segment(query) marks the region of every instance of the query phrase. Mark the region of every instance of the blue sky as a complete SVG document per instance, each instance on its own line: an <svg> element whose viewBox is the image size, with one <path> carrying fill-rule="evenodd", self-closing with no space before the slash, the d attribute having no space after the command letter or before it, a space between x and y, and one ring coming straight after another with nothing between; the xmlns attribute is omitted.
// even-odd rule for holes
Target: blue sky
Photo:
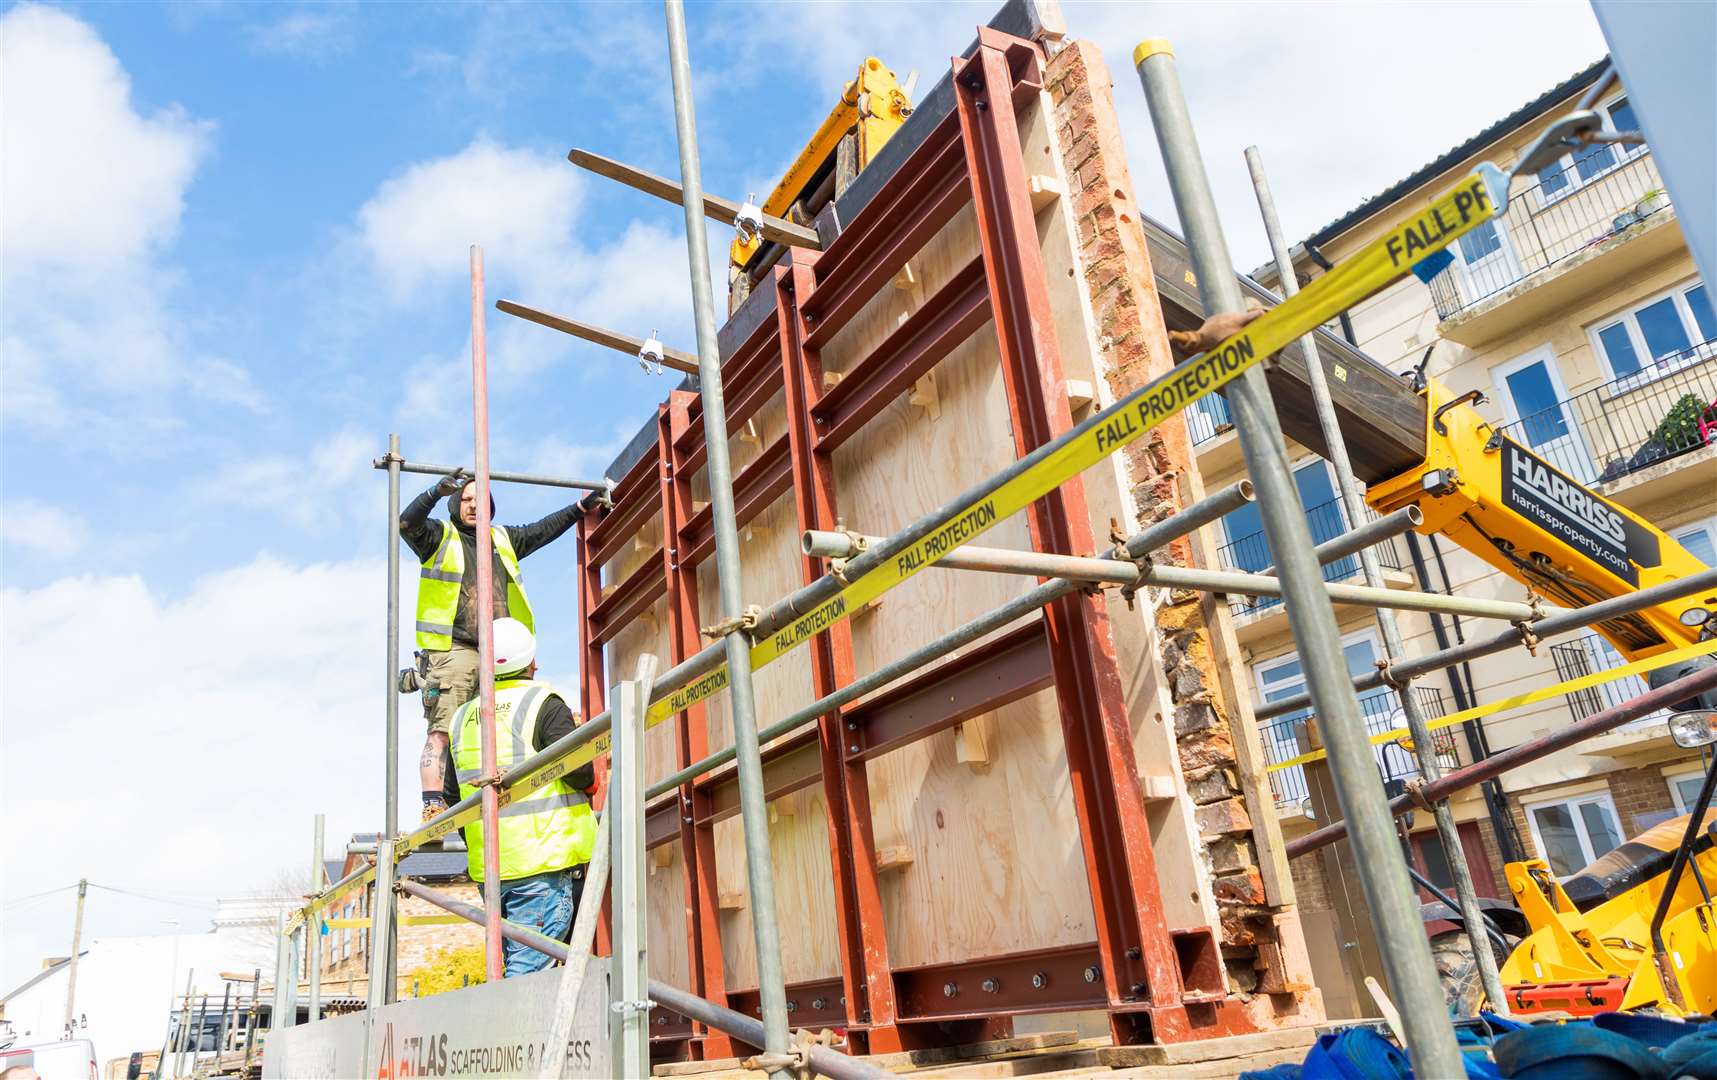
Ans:
<svg viewBox="0 0 1717 1080"><path fill-rule="evenodd" d="M88 877L114 886L167 888L194 906L179 909L101 893L89 916L92 934L153 932L166 915L194 919L212 897L265 890L307 862L311 814L327 812L331 838L377 827L380 811L383 482L368 466L396 430L412 459L464 462L470 453L467 245L485 245L490 303L504 297L693 348L680 210L576 172L563 158L574 144L677 175L660 8L655 4L342 6L187 3L18 5L3 9L5 162L3 380L0 384L0 570L4 584L3 789L8 900ZM1173 39L1237 259L1250 268L1266 255L1240 151L1261 144L1288 231L1300 237L1602 54L1603 42L1584 4L1487 5L1491 36L1438 35L1440 53L1416 49L1449 9L1420 5L1065 4L1070 32L1101 44L1113 72L1141 204L1174 220L1128 53L1142 35ZM863 58L872 53L929 88L993 6L830 3L690 5L706 186L735 197L770 187ZM596 476L669 388L622 358L489 309L495 467ZM572 541L526 562L548 675L576 686ZM65 944L70 901L63 895L8 910L0 983L8 987ZM499 490L501 520L527 521L561 504L554 492ZM414 761L422 723L413 698L402 702L402 758ZM401 786L414 813L414 769ZM718 259L730 235L710 230Z"/></svg>

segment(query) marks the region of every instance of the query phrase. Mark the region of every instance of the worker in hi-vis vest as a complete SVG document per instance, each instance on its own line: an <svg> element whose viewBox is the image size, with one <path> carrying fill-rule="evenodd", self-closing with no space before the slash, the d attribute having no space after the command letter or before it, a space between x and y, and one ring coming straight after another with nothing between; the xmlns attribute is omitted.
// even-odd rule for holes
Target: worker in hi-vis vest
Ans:
<svg viewBox="0 0 1717 1080"><path fill-rule="evenodd" d="M588 790L595 784L594 764L587 763L554 782L500 808L498 849L502 917L558 940L567 941L583 889L585 869L595 845L597 825ZM573 731L580 720L555 689L534 679L536 639L522 620L500 617L493 625L495 687L494 720L497 776ZM480 698L474 697L463 704L453 719L453 750L443 752L446 777L441 795L450 802L477 794L482 773ZM505 976L511 977L541 970L551 962L546 954L509 940L505 942ZM480 820L464 827L469 873L473 881L483 881L485 837Z"/></svg>
<svg viewBox="0 0 1717 1080"><path fill-rule="evenodd" d="M459 470L414 499L400 515L400 536L420 561L415 623L417 654L416 670L402 673L401 690L421 689L428 731L420 763L424 821L445 810L443 767L450 721L457 709L477 692L476 534L476 482ZM534 632L534 621L520 573L519 561L562 536L583 516L583 508L575 503L526 526L491 526L493 571L493 613L496 618L512 617ZM428 515L439 498L446 498L449 520L432 520Z"/></svg>

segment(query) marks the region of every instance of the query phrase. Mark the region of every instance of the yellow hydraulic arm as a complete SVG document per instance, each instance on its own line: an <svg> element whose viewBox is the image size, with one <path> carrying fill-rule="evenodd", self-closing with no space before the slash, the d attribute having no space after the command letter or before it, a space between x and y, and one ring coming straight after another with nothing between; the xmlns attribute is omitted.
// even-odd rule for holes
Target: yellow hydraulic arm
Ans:
<svg viewBox="0 0 1717 1080"><path fill-rule="evenodd" d="M1434 380L1426 380L1426 454L1421 466L1368 487L1367 502L1379 512L1390 512L1416 502L1425 518L1418 532L1441 534L1552 602L1571 607L1589 604L1695 574L1706 569L1702 562L1649 522L1586 488L1517 442L1495 431L1469 403L1479 397L1476 391L1456 398ZM1601 623L1596 627L1625 658L1642 659L1696 642L1700 630L1679 621L1686 608L1717 606L1717 595L1690 597Z"/></svg>
<svg viewBox="0 0 1717 1080"><path fill-rule="evenodd" d="M836 177L838 153L843 139L853 137L853 173L863 168L914 111L907 92L897 82L894 73L876 57L867 57L861 65L855 78L847 82L838 101L760 208L765 213L807 225L826 198L815 197L827 186L830 198L839 194ZM730 283L737 283L763 244L761 237L735 239L730 248Z"/></svg>

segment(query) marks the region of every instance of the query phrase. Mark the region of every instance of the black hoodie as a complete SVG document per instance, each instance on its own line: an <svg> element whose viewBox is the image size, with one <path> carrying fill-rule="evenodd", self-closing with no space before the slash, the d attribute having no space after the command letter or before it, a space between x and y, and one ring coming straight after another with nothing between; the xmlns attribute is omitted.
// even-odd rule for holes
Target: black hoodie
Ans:
<svg viewBox="0 0 1717 1080"><path fill-rule="evenodd" d="M464 546L464 572L452 635L453 643L475 648L477 643L473 602L476 582L475 531L460 520L457 507L462 490L447 497L447 514ZM418 496L400 514L401 537L421 563L434 555L439 546L442 532L441 522L428 517L437 500L433 487ZM582 508L575 502L528 525L503 526L520 561L565 534L583 515ZM493 596L495 617L506 617L506 571L497 553L493 557ZM491 493L491 518L493 522L495 502Z"/></svg>

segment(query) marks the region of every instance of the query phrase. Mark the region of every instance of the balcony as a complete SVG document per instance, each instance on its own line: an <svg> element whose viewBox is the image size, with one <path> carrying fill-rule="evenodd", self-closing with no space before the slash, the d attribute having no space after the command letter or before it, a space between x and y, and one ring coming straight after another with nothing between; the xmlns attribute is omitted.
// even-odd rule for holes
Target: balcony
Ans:
<svg viewBox="0 0 1717 1080"><path fill-rule="evenodd" d="M1255 574L1274 564L1264 533L1260 531L1236 538L1218 548L1217 555L1221 569ZM1338 499L1305 508L1314 542L1322 543L1350 530L1346 517ZM1229 596L1230 610L1237 619L1282 613L1280 597ZM1359 556L1353 554L1326 564L1322 568L1325 582L1336 582L1358 577L1361 572ZM1384 570L1405 574L1405 566L1398 540L1390 539L1372 548ZM1364 511L1367 523L1378 516L1367 507Z"/></svg>
<svg viewBox="0 0 1717 1080"><path fill-rule="evenodd" d="M1529 447L1563 473L1614 498L1631 491L1624 502L1636 505L1700 487L1710 481L1703 472L1717 473L1717 341L1717 338L1667 355L1629 375L1607 382L1501 427L1497 431ZM1700 470L1682 467L1700 462Z"/></svg>
<svg viewBox="0 0 1717 1080"><path fill-rule="evenodd" d="M1301 739L1303 725L1310 714L1308 709L1266 722L1259 729L1268 762L1273 765L1293 758L1306 751ZM1360 694L1359 701L1367 732L1372 736L1406 726L1405 717L1395 690L1378 689ZM1278 811L1292 810L1310 797L1303 766L1297 765L1268 774ZM1385 783L1413 778L1419 774L1415 754L1398 743L1391 742L1373 746L1380 774ZM1452 728L1433 733L1439 764L1446 770L1460 765ZM1439 691L1428 687L1414 687L1414 693L1428 720L1444 716L1443 698Z"/></svg>
<svg viewBox="0 0 1717 1080"><path fill-rule="evenodd" d="M1559 682L1576 679L1618 666L1625 662L1609 643L1597 633L1589 633L1568 641L1550 646L1550 650ZM1597 713L1620 705L1648 691L1645 680L1636 675L1603 683L1564 695L1571 717L1577 722ZM1662 709L1624 725L1623 730L1642 728L1666 719L1670 711Z"/></svg>
<svg viewBox="0 0 1717 1080"><path fill-rule="evenodd" d="M1455 263L1431 280L1430 289L1443 336L1472 346L1570 300L1573 295L1613 282L1617 276L1682 244L1679 230L1662 228L1675 218L1650 150L1597 145L1563 169L1540 173L1537 184L1511 195L1508 209L1499 221L1473 231L1457 242ZM1627 260L1604 258L1602 268L1593 265L1600 257L1626 247L1631 255ZM1635 243L1650 235L1652 243ZM1515 303L1530 295L1531 303Z"/></svg>

